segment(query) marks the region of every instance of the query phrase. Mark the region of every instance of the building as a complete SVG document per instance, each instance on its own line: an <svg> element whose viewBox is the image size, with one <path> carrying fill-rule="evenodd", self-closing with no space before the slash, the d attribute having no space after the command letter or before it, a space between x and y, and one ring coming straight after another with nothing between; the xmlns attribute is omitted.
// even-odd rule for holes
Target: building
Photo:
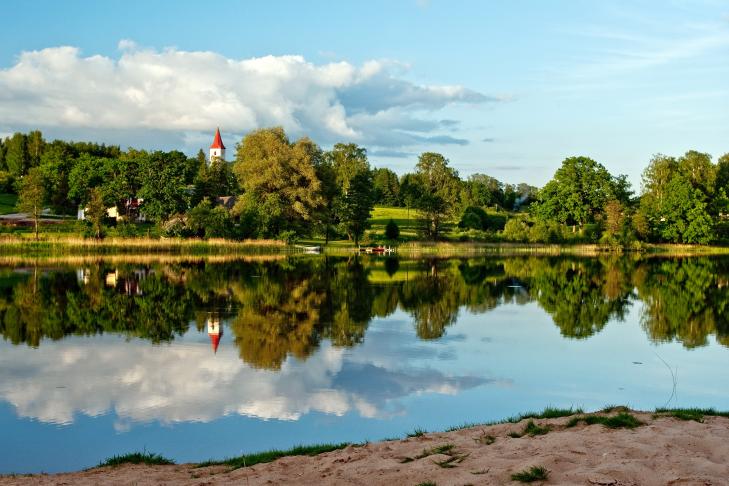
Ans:
<svg viewBox="0 0 729 486"><path fill-rule="evenodd" d="M216 159L225 160L225 151L226 149L222 141L219 128L217 128L212 145L210 146L209 155L209 165Z"/></svg>
<svg viewBox="0 0 729 486"><path fill-rule="evenodd" d="M210 316L207 319L207 329L208 333L214 353L215 355L219 346L220 340L222 334L222 330L220 327L220 321L218 317Z"/></svg>

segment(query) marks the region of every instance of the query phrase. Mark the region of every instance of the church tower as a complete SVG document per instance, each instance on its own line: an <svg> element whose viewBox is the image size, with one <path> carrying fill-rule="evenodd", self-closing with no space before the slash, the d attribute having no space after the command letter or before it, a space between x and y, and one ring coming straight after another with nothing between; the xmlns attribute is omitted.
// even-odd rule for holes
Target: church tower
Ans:
<svg viewBox="0 0 729 486"><path fill-rule="evenodd" d="M220 133L219 128L217 128L212 145L210 146L209 157L209 163L212 163L214 159L225 160L225 147L222 141Z"/></svg>

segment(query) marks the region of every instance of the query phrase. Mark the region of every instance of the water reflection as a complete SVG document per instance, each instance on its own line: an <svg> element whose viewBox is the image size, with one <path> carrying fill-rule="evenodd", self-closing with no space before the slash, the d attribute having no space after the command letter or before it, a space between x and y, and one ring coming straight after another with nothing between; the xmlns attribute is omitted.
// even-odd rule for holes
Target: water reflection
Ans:
<svg viewBox="0 0 729 486"><path fill-rule="evenodd" d="M642 325L650 339L656 342L679 341L687 348L705 345L712 334L724 345L729 347L729 323L726 316L729 299L729 260L716 258L667 259L596 258L503 258L400 261L396 259L295 258L273 262L237 262L213 264L202 262L148 265L90 265L78 269L33 267L6 269L0 273L0 332L11 343L39 346L44 338L58 340L65 336L116 333L160 343L184 334L192 321L199 331L207 329L214 351L220 345L221 320L228 323L241 359L255 368L278 370L289 356L307 359L326 340L337 347L353 347L363 342L368 325L374 317L386 317L399 309L409 313L418 338L425 340L441 339L463 308L472 313L484 313L500 305L536 302L551 318L565 338L586 338L600 332L610 320L622 320L635 300L643 303Z"/></svg>
<svg viewBox="0 0 729 486"><path fill-rule="evenodd" d="M425 259L296 257L274 261L229 261L193 260L40 264L0 268L0 371L0 420L6 433L0 447L12 454L0 457L0 472L86 468L108 455L146 447L180 460L200 460L200 443L214 457L299 443L371 439L394 436L417 427L437 430L465 420L491 420L548 405L596 408L614 402L649 408L665 404L674 390L663 360L681 370L678 405L726 408L727 394L721 386L728 345L729 258L662 259L656 258L526 258Z"/></svg>

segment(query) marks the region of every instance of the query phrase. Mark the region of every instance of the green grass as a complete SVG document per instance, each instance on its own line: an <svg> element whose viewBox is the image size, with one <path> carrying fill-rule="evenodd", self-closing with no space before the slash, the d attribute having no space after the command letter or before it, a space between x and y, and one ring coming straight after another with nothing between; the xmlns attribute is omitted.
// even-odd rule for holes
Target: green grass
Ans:
<svg viewBox="0 0 729 486"><path fill-rule="evenodd" d="M720 416L729 418L729 412L718 412L714 409L688 408L657 408L655 411L656 416L668 416L683 420L691 420L699 422L703 422L704 416Z"/></svg>
<svg viewBox="0 0 729 486"><path fill-rule="evenodd" d="M420 437L426 434L427 432L426 430L419 428L417 428L413 430L413 432L408 433L405 435L409 438L413 438Z"/></svg>
<svg viewBox="0 0 729 486"><path fill-rule="evenodd" d="M521 433L516 432L512 432L508 434L509 437L516 438L520 438L526 435L533 437L537 435L545 435L551 430L549 426L545 426L543 427L536 424L530 419Z"/></svg>
<svg viewBox="0 0 729 486"><path fill-rule="evenodd" d="M272 462L280 458L290 456L315 456L324 453L342 449L350 445L356 445L351 443L338 443L336 444L321 444L305 446L298 446L285 450L281 450L275 449L257 453L252 453L222 460L210 460L198 464L197 467L205 467L219 465L224 465L236 469L244 467L248 467L259 464Z"/></svg>
<svg viewBox="0 0 729 486"><path fill-rule="evenodd" d="M424 482L422 482L417 484L416 486L436 486L438 485L434 482L428 481Z"/></svg>
<svg viewBox="0 0 729 486"><path fill-rule="evenodd" d="M10 214L16 212L17 196L18 195L5 193L0 193L0 215Z"/></svg>
<svg viewBox="0 0 729 486"><path fill-rule="evenodd" d="M582 422L586 423L588 425L600 424L606 427L615 429L620 428L629 428L631 429L643 425L635 416L625 412L621 412L613 416L595 415L591 415L574 417L567 423L566 427L573 427Z"/></svg>
<svg viewBox="0 0 729 486"><path fill-rule="evenodd" d="M517 481L525 483L529 483L537 481L543 481L548 479L549 472L544 467L540 466L532 466L531 468L512 474L511 477L512 481Z"/></svg>
<svg viewBox="0 0 729 486"><path fill-rule="evenodd" d="M100 463L97 467L113 466L117 466L125 464L135 464L158 465L173 465L175 462L158 454L151 453L144 451L146 452L136 452L113 456Z"/></svg>

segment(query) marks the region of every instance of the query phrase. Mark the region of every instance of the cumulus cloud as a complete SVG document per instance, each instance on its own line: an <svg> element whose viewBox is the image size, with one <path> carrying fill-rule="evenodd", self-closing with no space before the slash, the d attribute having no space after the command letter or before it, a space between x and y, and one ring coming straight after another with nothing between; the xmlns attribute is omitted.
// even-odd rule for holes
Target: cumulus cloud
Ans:
<svg viewBox="0 0 729 486"><path fill-rule="evenodd" d="M454 103L479 104L496 102L500 100L458 85L420 85L405 79L402 74L407 67L392 61L372 60L358 66L343 61L317 65L298 55L273 56L245 59L230 59L214 52L142 49L130 40L121 40L119 59L98 55L83 55L78 48L70 46L55 47L21 53L14 65L0 71L0 119L5 127L62 127L66 129L134 130L149 129L180 133L184 140L195 139L195 133L207 133L219 125L229 132L242 133L258 127L280 125L296 136L306 134L323 143L347 140L369 145L390 148L427 144L466 144L466 139L443 135L439 131L453 128L458 122L434 118L438 111Z"/></svg>
<svg viewBox="0 0 729 486"><path fill-rule="evenodd" d="M339 416L355 411L364 417L386 417L403 411L401 400L411 395L427 393L451 394L491 382L478 376L455 376L436 370L412 366L379 353L395 345L382 343L380 338L398 336L374 334L368 347L352 350L334 347L327 343L305 361L288 359L278 371L254 369L242 362L234 345L224 345L213 355L208 342L200 341L197 330L191 330L180 342L159 346L136 340L129 342L117 336L100 336L85 338L70 338L60 342L42 344L42 352L18 346L4 346L0 355L0 399L13 405L19 415L48 423L72 424L78 415L95 416L115 413L115 429L121 432L129 430L133 424L155 421L168 424L183 422L209 422L228 415L241 415L263 419L296 420L307 413L316 412ZM397 348L412 358L423 357L423 350Z"/></svg>

